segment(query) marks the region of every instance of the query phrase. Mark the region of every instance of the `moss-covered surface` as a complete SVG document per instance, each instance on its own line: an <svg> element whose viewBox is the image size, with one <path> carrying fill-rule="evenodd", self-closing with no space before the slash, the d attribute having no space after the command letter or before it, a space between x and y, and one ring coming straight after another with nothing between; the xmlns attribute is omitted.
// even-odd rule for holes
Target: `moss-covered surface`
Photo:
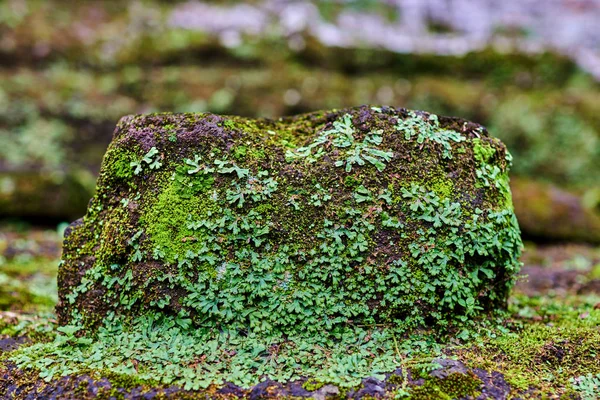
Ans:
<svg viewBox="0 0 600 400"><path fill-rule="evenodd" d="M70 398L77 394L77 398L140 398L144 394L158 394L170 398L203 398L207 395L213 398L262 397L296 398L331 393L333 398L344 398L349 395L357 397L447 399L484 395L491 399L508 398L574 398L595 399L600 393L592 378L600 374L597 358L600 347L598 296L577 296L540 298L517 295L511 303L511 314L504 329L489 331L483 336L462 340L455 339L435 347L424 347L417 353L413 350L425 344L426 336L414 337L410 347L401 346L397 368L393 373L367 379L351 387L338 387L322 381L305 381L305 377L284 385L268 380L248 388L227 384L196 390L185 390L181 386L165 384L151 379L137 379L134 374L119 374L101 369L68 373L65 377L55 376L51 379L40 377L39 370L18 368L7 359L15 354L15 347L28 345L21 340L8 338L7 333L17 338L24 334L33 334L42 329L55 329L55 325L44 320L24 321L2 315L2 333L0 358L5 359L0 367L0 395L10 398L25 398L33 393L49 396L62 394L63 398ZM48 341L48 332L42 334L35 341ZM20 321L19 328L10 327Z"/></svg>
<svg viewBox="0 0 600 400"><path fill-rule="evenodd" d="M285 383L303 377L351 389L366 376L382 377L397 368L401 349L411 349L410 334L430 331L429 348L452 332L464 336L476 329L490 329L502 310L519 269L520 237L508 187L509 156L501 142L489 136L483 127L458 119L386 107L364 107L326 111L273 121L202 114L161 114L127 117L120 122L103 163L96 194L84 218L68 227L58 279L59 290L58 317L61 326L54 342L26 347L11 359L19 365L39 367L44 378L99 369L194 389L231 382L244 388L257 384L262 377Z"/></svg>
<svg viewBox="0 0 600 400"><path fill-rule="evenodd" d="M407 391L414 398L451 398L459 390L468 390L474 397L478 392L491 398L576 398L593 399L599 396L594 382L600 369L592 358L600 346L597 327L600 310L600 298L597 294L600 281L600 251L588 246L574 245L528 246L523 257L525 278L519 281L509 302L509 312L501 329L486 330L482 335L457 338L457 331L436 346L425 345L430 339L426 331L409 339L410 345L399 343L398 369L382 381L370 378L354 388L335 389L326 382L313 379L280 386L271 381L246 389L228 384L221 388L212 387L205 390L191 391L153 381L144 381L130 375L116 374L102 369L43 380L36 369L20 369L6 359L15 353L8 352L31 341L36 342L52 341L57 333L54 316L46 314L48 306L39 304L23 304L21 296L13 292L4 297L10 311L0 312L0 397L15 398L47 397L64 398L138 398L154 395L159 398L179 398L230 397L305 396L312 392L313 398L329 392L334 398L346 395L394 398ZM0 267L0 271L21 281L25 290L36 288L26 284L29 277L36 276L35 269L48 269L45 286L51 287L58 263L52 261L58 254L60 242L56 232L24 231L4 226L0 250L6 261ZM446 366L430 375L431 360L445 355L458 361L438 361ZM16 276L9 272L19 268L17 262L27 259L32 267ZM460 371L445 383L440 379ZM407 368L411 369L411 375L400 374Z"/></svg>

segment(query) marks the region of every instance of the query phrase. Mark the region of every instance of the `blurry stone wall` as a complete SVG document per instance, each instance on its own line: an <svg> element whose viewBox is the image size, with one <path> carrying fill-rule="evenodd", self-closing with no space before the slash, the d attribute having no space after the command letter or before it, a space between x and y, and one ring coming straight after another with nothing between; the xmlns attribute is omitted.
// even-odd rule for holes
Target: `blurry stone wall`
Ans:
<svg viewBox="0 0 600 400"><path fill-rule="evenodd" d="M598 66L600 0L507 1L411 0L195 2L77 2L65 7L65 2L8 0L0 4L0 217L70 219L81 216L93 191L96 173L116 122L122 115L160 111L194 111L269 117L369 103L424 109L438 114L455 115L480 122L506 143L515 157L513 173L519 179L517 211L527 234L541 238L600 240L600 224L552 231L553 220L540 226L541 215L554 215L553 207L564 210L560 225L596 219L600 202L600 90ZM559 232L596 231L592 236Z"/></svg>

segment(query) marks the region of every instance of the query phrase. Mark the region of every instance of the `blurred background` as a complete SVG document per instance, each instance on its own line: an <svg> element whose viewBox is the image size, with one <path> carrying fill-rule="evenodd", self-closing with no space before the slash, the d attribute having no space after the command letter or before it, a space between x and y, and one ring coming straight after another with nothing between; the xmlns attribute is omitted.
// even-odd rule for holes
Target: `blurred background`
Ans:
<svg viewBox="0 0 600 400"><path fill-rule="evenodd" d="M159 111L190 111L270 117L370 103L420 109L439 114L458 116L487 125L492 134L502 139L515 158L511 181L517 215L527 242L524 271L533 275L526 289L599 293L600 285L600 25L600 0L363 0L147 1L77 1L0 0L0 310L52 307L55 300L55 277L63 224L82 216L93 191L101 160L121 115Z"/></svg>

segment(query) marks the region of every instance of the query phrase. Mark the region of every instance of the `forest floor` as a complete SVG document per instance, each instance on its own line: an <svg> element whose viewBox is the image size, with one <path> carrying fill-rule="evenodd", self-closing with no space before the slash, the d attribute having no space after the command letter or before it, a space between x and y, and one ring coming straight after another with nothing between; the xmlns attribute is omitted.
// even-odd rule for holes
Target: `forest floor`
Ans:
<svg viewBox="0 0 600 400"><path fill-rule="evenodd" d="M600 396L600 270L600 248L582 244L551 244L537 245L528 242L523 258L522 276L509 299L509 313L503 324L505 328L478 338L452 339L442 346L441 353L451 361L440 362L442 369L418 373L389 375L385 382L366 378L360 387L341 394L337 388L306 382L284 386L268 380L249 390L230 385L208 393L212 397L227 397L244 396L251 398L312 396L316 398L345 395L356 397L370 396L392 398L404 392L412 398L452 398L456 397L489 398L573 398L594 399ZM24 398L33 394L68 398L77 389L82 397L96 397L139 398L143 395L183 398L196 397L194 393L175 388L99 374L55 378L49 383L36 377L37 371L20 371L8 359L12 351L22 345L52 339L56 325L52 311L57 299L56 278L60 255L61 229L50 230L30 227L20 224L3 225L0 234L0 361L0 377L7 380L0 384L0 396ZM461 391L471 383L466 377L479 379L473 393ZM400 368L409 370L420 361L414 358ZM448 376L463 376L462 380L448 380ZM432 383L431 376L444 379Z"/></svg>

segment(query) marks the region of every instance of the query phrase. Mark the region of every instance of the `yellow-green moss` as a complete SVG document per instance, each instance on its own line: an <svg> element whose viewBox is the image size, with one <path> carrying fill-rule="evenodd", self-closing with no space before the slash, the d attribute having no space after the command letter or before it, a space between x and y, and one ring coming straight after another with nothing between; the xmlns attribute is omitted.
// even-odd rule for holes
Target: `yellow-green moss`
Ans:
<svg viewBox="0 0 600 400"><path fill-rule="evenodd" d="M140 225L144 227L150 243L149 249L157 248L164 253L164 261L168 263L176 262L177 256L182 256L189 250L193 251L202 245L205 238L187 227L191 221L189 217L193 211L195 217L207 216L214 204L208 200L209 194L182 197L182 192L177 190L178 186L173 179L165 179L163 188L155 199L148 199L146 204L142 206L145 211L142 215Z"/></svg>
<svg viewBox="0 0 600 400"><path fill-rule="evenodd" d="M471 373L452 373L443 379L427 378L422 386L411 387L409 391L411 400L450 400L467 397L471 398L475 398L480 394L479 390L482 384L481 380Z"/></svg>
<svg viewBox="0 0 600 400"><path fill-rule="evenodd" d="M528 297L518 295L514 297L512 309L518 319L511 327L511 331L486 340L481 345L469 346L458 352L460 359L464 360L469 366L501 371L514 393L519 391L532 390L542 393L564 394L570 390L570 379L585 375L600 373L600 365L597 361L600 354L600 310L593 308L598 300L598 296L569 296L565 298L537 297Z"/></svg>

